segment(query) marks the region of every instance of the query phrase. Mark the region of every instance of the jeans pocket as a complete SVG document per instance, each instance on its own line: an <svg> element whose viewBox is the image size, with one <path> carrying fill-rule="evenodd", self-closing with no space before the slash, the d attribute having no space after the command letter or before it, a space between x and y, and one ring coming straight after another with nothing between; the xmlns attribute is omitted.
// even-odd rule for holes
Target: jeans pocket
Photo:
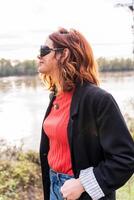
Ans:
<svg viewBox="0 0 134 200"><path fill-rule="evenodd" d="M60 200L58 196L57 188L57 184L56 186L55 182L51 182L50 189L50 200Z"/></svg>

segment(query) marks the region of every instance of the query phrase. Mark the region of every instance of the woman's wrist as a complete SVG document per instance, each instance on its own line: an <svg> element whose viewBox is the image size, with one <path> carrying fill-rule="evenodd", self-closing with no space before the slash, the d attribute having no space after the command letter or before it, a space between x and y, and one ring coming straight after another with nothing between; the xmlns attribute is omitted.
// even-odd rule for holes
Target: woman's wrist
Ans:
<svg viewBox="0 0 134 200"><path fill-rule="evenodd" d="M80 180L80 178L75 179L77 180L79 184L79 188L81 188L81 193L85 192L85 190Z"/></svg>

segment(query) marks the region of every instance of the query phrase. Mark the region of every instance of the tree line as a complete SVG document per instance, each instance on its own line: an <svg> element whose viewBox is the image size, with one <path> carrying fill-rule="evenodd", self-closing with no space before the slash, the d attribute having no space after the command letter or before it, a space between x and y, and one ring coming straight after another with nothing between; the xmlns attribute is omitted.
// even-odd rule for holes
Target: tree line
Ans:
<svg viewBox="0 0 134 200"><path fill-rule="evenodd" d="M1 60L0 58L0 77L11 76L16 76L31 75L35 75L38 73L37 70L37 62L34 60L27 60L21 61L17 60L11 61L12 60L2 58ZM128 58L121 58L107 59L103 57L101 57L97 59L98 64L100 73L101 72L109 72L126 71L130 71L134 70L134 62L132 59Z"/></svg>
<svg viewBox="0 0 134 200"><path fill-rule="evenodd" d="M13 61L2 58L1 60L0 58L0 77L11 76L15 76L32 75L36 75L37 73L37 65L35 60L26 60L22 61L16 60Z"/></svg>
<svg viewBox="0 0 134 200"><path fill-rule="evenodd" d="M99 67L99 71L104 72L110 72L125 71L130 71L134 70L134 60L133 60L129 58L116 58L109 60L111 59L107 59L105 58L101 57L97 59L97 60Z"/></svg>

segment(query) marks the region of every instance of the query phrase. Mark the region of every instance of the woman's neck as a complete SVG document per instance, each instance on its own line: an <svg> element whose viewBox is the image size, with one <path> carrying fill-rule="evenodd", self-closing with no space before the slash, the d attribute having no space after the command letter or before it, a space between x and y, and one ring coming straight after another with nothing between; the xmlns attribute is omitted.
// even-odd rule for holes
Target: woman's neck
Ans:
<svg viewBox="0 0 134 200"><path fill-rule="evenodd" d="M64 91L60 88L57 88L56 86L56 96L62 93Z"/></svg>
<svg viewBox="0 0 134 200"><path fill-rule="evenodd" d="M63 92L63 88L62 88L60 83L58 81L56 84L55 82L56 90L56 95L61 94L59 93Z"/></svg>

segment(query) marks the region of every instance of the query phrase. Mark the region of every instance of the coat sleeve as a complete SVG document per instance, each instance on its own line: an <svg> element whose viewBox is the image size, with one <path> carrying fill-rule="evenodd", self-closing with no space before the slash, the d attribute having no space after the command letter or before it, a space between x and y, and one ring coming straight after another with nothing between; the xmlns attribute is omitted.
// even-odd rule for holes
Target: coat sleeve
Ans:
<svg viewBox="0 0 134 200"><path fill-rule="evenodd" d="M93 171L96 178L101 188L105 195L112 192L120 187L131 177L134 172L134 143L132 138L129 132L123 117L117 104L111 94L107 93L105 94L104 94L102 98L99 98L97 108L97 120L96 120L100 142L102 148L104 153L104 160L99 163L98 166L94 167Z"/></svg>

